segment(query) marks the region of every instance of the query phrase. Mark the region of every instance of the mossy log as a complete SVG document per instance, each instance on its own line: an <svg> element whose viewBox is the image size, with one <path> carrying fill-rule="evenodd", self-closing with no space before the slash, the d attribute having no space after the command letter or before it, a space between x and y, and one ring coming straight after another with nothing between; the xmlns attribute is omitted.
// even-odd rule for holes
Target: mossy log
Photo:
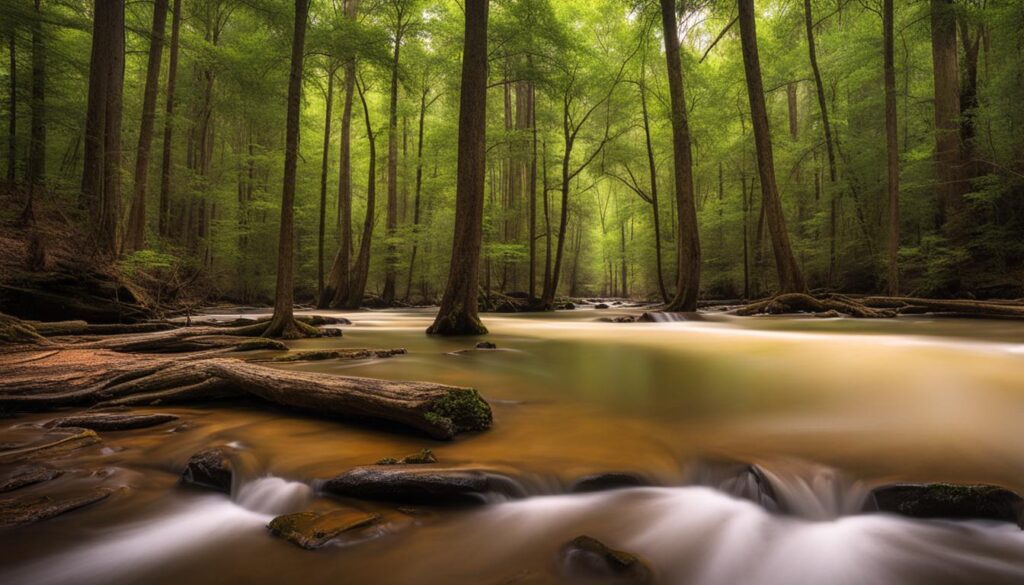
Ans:
<svg viewBox="0 0 1024 585"><path fill-rule="evenodd" d="M925 299L910 297L870 297L856 298L834 293L817 296L797 293L788 293L752 303L733 310L731 314L746 316L765 314L777 315L803 313L826 317L845 316L860 318L891 318L900 315L925 314L973 318L1024 319L1024 302Z"/></svg>
<svg viewBox="0 0 1024 585"><path fill-rule="evenodd" d="M0 410L50 410L63 407L156 404L171 402L190 402L242 396L257 397L275 404L329 417L356 418L388 421L421 431L436 439L452 439L457 433L487 429L491 423L491 409L474 389L423 382L392 381L282 370L224 357L220 354L195 354L180 356L124 354L108 349L78 348L29 352L0 356L0 372L7 382L0 397Z"/></svg>

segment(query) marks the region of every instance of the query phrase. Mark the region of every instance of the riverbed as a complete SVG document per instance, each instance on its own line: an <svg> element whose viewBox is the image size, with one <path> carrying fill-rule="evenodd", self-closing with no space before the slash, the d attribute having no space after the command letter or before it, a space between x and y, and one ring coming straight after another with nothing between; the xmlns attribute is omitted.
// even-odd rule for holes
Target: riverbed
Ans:
<svg viewBox="0 0 1024 585"><path fill-rule="evenodd" d="M883 320L703 317L665 323L607 323L597 319L638 314L638 309L586 309L548 314L484 315L495 350L474 350L476 340L427 337L431 310L324 313L349 319L342 336L290 342L291 349L406 348L405 356L352 362L328 361L280 365L287 368L342 375L430 381L477 388L494 410L494 428L446 443L366 424L325 420L247 402L144 409L180 415L179 422L151 429L100 433L104 442L51 463L72 472L32 489L41 495L97 485L118 490L104 502L34 525L0 530L0 583L399 583L448 584L562 583L556 554L563 543L583 533L644 558L661 584L931 584L1024 582L1024 532L1014 524L987 521L912 520L889 515L860 513L873 486L904 481L998 484L1024 494L1024 449L1019 426L1024 417L1024 328L1014 322L917 318ZM483 468L515 480L515 495L468 508L405 507L325 497L317 492L318 481L379 459L417 452L430 447L442 465ZM384 517L377 526L316 551L305 551L270 535L265 525L277 514L350 505ZM230 497L183 487L177 481L189 456L205 447L230 445L244 455ZM640 476L651 486L588 494L569 494L574 480L610 470ZM38 414L0 420L0 443L30 442L55 415ZM774 508L745 497L734 471L755 463L777 498Z"/></svg>

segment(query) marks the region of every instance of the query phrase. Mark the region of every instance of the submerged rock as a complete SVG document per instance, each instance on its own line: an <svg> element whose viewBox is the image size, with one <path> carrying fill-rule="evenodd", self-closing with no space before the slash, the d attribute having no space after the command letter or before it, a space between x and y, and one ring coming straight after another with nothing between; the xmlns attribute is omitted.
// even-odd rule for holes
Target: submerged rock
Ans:
<svg viewBox="0 0 1024 585"><path fill-rule="evenodd" d="M15 473L0 482L0 493L10 492L25 487L52 480L63 474L63 471L39 467L32 467Z"/></svg>
<svg viewBox="0 0 1024 585"><path fill-rule="evenodd" d="M582 580L595 580L608 583L637 584L653 583L653 574L647 565L638 557L632 554L611 548L591 536L582 535L577 537L562 547L560 554L560 569L565 577Z"/></svg>
<svg viewBox="0 0 1024 585"><path fill-rule="evenodd" d="M608 309L611 307L607 304L603 303L599 303L594 306L595 309Z"/></svg>
<svg viewBox="0 0 1024 585"><path fill-rule="evenodd" d="M402 503L425 504L481 504L486 502L489 494L496 493L512 497L522 496L522 490L510 478L478 470L466 469L423 469L389 466L367 466L353 469L326 481L322 488L325 492L348 497L384 500Z"/></svg>
<svg viewBox="0 0 1024 585"><path fill-rule="evenodd" d="M915 518L988 519L1014 523L1024 528L1024 499L1016 493L998 486L984 485L960 485L940 483L926 484L900 484L883 486L873 490L865 505L865 511L877 511L893 513Z"/></svg>
<svg viewBox="0 0 1024 585"><path fill-rule="evenodd" d="M375 524L380 520L380 516L349 508L344 508L321 513L315 512L303 512L275 517L267 526L273 534L305 549L317 549L346 533Z"/></svg>
<svg viewBox="0 0 1024 585"><path fill-rule="evenodd" d="M572 302L568 302L563 305L560 308L564 310L575 310L576 308L576 304Z"/></svg>
<svg viewBox="0 0 1024 585"><path fill-rule="evenodd" d="M89 429L97 431L110 431L138 429L152 427L179 419L177 415L157 413L151 414L124 414L104 413L72 416L56 419L49 424L54 427L73 427Z"/></svg>
<svg viewBox="0 0 1024 585"><path fill-rule="evenodd" d="M384 458L377 461L376 465L418 464L427 464L436 463L437 460L431 449L422 449L420 452L400 458Z"/></svg>
<svg viewBox="0 0 1024 585"><path fill-rule="evenodd" d="M603 491L636 487L650 486L652 484L641 476L627 472L608 472L585 476L575 481L570 488L570 492L577 493Z"/></svg>
<svg viewBox="0 0 1024 585"><path fill-rule="evenodd" d="M0 526L9 526L27 524L52 518L61 514L86 506L104 499L110 495L111 491L106 489L97 488L85 492L59 498L55 498L48 496L37 496L5 499L0 501Z"/></svg>
<svg viewBox="0 0 1024 585"><path fill-rule="evenodd" d="M0 463L8 463L36 459L50 458L65 455L76 450L102 442L93 430L77 428L78 429L64 429L60 431L66 435L61 438L41 445L24 447L6 451L0 452Z"/></svg>
<svg viewBox="0 0 1024 585"><path fill-rule="evenodd" d="M188 484L215 490L230 494L233 480L233 466L228 450L221 448L209 448L195 454L190 458L182 475L182 481Z"/></svg>
<svg viewBox="0 0 1024 585"><path fill-rule="evenodd" d="M495 343L489 342L480 342L475 345L475 349L496 349L497 347Z"/></svg>

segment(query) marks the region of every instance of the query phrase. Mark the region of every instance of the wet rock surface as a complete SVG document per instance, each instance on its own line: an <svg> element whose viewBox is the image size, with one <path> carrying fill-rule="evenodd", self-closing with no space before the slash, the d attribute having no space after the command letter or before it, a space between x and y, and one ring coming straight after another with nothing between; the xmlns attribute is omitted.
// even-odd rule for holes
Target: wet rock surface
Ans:
<svg viewBox="0 0 1024 585"><path fill-rule="evenodd" d="M511 479L484 471L469 469L422 469L390 465L361 467L350 470L324 482L323 491L341 496L417 504L481 504L486 502L490 494L498 494L510 497L522 497L521 491Z"/></svg>
<svg viewBox="0 0 1024 585"><path fill-rule="evenodd" d="M0 493L4 493L11 492L15 490L55 479L64 473L63 471L41 467L32 467L19 470L9 475L0 481Z"/></svg>
<svg viewBox="0 0 1024 585"><path fill-rule="evenodd" d="M0 452L0 463L6 463L53 458L62 456L82 448L94 445L102 442L93 430L77 428L78 429L62 429L58 438L39 445L30 445Z"/></svg>
<svg viewBox="0 0 1024 585"><path fill-rule="evenodd" d="M475 349L496 349L497 347L495 343L489 342L480 342L475 345Z"/></svg>
<svg viewBox="0 0 1024 585"><path fill-rule="evenodd" d="M562 547L559 554L559 567L563 577L575 582L591 582L625 584L643 584L654 583L653 574L647 565L637 556L629 553L611 548L593 537L583 535L577 537Z"/></svg>
<svg viewBox="0 0 1024 585"><path fill-rule="evenodd" d="M58 497L44 496L30 496L10 498L0 500L0 526L10 526L27 524L49 519L73 510L95 503L108 497L112 491L105 489L98 488L67 496Z"/></svg>
<svg viewBox="0 0 1024 585"><path fill-rule="evenodd" d="M876 511L892 513L915 518L982 519L1003 521L1013 523L1024 528L1024 498L1014 492L998 486L984 485L962 485L939 483L925 484L900 484L883 486L873 490L865 506L865 511Z"/></svg>
<svg viewBox="0 0 1024 585"><path fill-rule="evenodd" d="M571 485L570 491L574 493L581 493L603 491L628 488L649 486L652 485L647 479L637 474L626 472L606 472L584 476L578 479Z"/></svg>
<svg viewBox="0 0 1024 585"><path fill-rule="evenodd" d="M146 414L112 413L103 413L101 414L89 414L72 416L56 419L49 424L53 427L72 427L90 429L96 431L108 431L129 430L147 428L178 420L176 415L160 413Z"/></svg>
<svg viewBox="0 0 1024 585"><path fill-rule="evenodd" d="M273 519L268 526L272 534L305 549L314 549L319 548L347 533L355 532L375 524L380 520L381 516L349 508L345 508L323 512L303 512L279 516Z"/></svg>
<svg viewBox="0 0 1024 585"><path fill-rule="evenodd" d="M231 494L231 490L234 470L229 450L224 448L217 447L203 450L195 454L190 458L182 475L182 481L187 484Z"/></svg>

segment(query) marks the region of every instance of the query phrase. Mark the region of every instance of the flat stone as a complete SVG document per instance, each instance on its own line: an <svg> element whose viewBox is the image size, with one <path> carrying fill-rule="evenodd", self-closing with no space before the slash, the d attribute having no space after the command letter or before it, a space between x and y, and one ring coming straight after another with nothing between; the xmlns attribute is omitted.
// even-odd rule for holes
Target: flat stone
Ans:
<svg viewBox="0 0 1024 585"><path fill-rule="evenodd" d="M195 454L190 458L182 475L182 481L188 484L215 490L230 494L232 485L233 473L233 465L228 450L221 448L209 448Z"/></svg>
<svg viewBox="0 0 1024 585"><path fill-rule="evenodd" d="M882 511L915 518L984 519L1011 522L1024 528L1024 499L1016 493L1005 488L988 485L962 485L939 483L925 484L899 484L883 486L873 490L865 506L865 511Z"/></svg>
<svg viewBox="0 0 1024 585"><path fill-rule="evenodd" d="M52 480L63 474L63 471L39 467L32 467L9 476L0 482L0 493L7 493L25 487Z"/></svg>
<svg viewBox="0 0 1024 585"><path fill-rule="evenodd" d="M639 475L627 472L605 472L582 477L575 481L570 488L570 492L577 493L603 491L628 488L649 486L651 483Z"/></svg>
<svg viewBox="0 0 1024 585"><path fill-rule="evenodd" d="M15 498L0 500L0 526L8 526L28 524L52 518L59 515L91 504L107 498L111 492L106 489L97 488L78 494L57 498L46 496L39 496Z"/></svg>
<svg viewBox="0 0 1024 585"><path fill-rule="evenodd" d="M49 424L54 427L73 427L89 429L97 431L108 431L129 430L145 428L161 425L179 419L177 415L159 413L149 414L115 414L104 413L73 416L56 419Z"/></svg>
<svg viewBox="0 0 1024 585"><path fill-rule="evenodd" d="M380 520L380 516L348 508L320 513L316 512L303 512L279 516L273 519L268 527L273 534L305 549L317 549L346 533L375 524Z"/></svg>
<svg viewBox="0 0 1024 585"><path fill-rule="evenodd" d="M638 584L653 583L653 574L646 564L637 556L629 553L611 548L592 537L582 534L563 546L560 552L561 569L564 576L573 579L593 580L605 583Z"/></svg>
<svg viewBox="0 0 1024 585"><path fill-rule="evenodd" d="M422 449L420 452L400 458L384 458L377 461L376 465L420 464L429 464L436 463L437 460L431 449Z"/></svg>
<svg viewBox="0 0 1024 585"><path fill-rule="evenodd" d="M480 342L475 345L475 349L496 349L497 347L495 343L489 342Z"/></svg>
<svg viewBox="0 0 1024 585"><path fill-rule="evenodd" d="M521 489L509 478L477 470L449 469L420 469L413 467L391 466L367 466L352 469L325 482L322 487L325 492L348 497L383 500L401 503L426 504L481 504L486 502L489 493L498 493L512 497L522 497Z"/></svg>

